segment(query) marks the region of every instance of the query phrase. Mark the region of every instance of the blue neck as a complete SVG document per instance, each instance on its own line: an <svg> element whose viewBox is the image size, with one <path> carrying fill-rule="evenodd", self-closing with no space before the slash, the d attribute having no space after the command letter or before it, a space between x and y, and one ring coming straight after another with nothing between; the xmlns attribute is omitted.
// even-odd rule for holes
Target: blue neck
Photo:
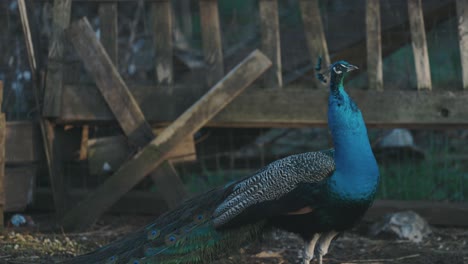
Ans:
<svg viewBox="0 0 468 264"><path fill-rule="evenodd" d="M334 157L336 169L332 179L336 188L340 188L342 192L353 193L357 195L363 193L375 192L379 178L378 167L370 145L365 124L360 110L344 90L343 83L343 76L337 76L341 78L331 78L328 117L328 123L332 135L335 151Z"/></svg>

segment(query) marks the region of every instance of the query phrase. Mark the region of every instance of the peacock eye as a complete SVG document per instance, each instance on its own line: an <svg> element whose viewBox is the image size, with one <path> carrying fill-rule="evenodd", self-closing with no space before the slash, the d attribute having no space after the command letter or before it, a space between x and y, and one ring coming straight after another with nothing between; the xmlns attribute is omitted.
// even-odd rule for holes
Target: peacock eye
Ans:
<svg viewBox="0 0 468 264"><path fill-rule="evenodd" d="M150 240L152 240L158 237L159 237L160 233L160 231L156 229L152 229L154 230L150 230L147 234L147 238Z"/></svg>
<svg viewBox="0 0 468 264"><path fill-rule="evenodd" d="M334 68L333 66L333 71L338 74L341 74L343 72L340 70L338 70L336 66Z"/></svg>
<svg viewBox="0 0 468 264"><path fill-rule="evenodd" d="M177 241L177 236L175 234L171 234L167 236L166 235L165 241L166 239L166 244L169 245L174 245Z"/></svg>

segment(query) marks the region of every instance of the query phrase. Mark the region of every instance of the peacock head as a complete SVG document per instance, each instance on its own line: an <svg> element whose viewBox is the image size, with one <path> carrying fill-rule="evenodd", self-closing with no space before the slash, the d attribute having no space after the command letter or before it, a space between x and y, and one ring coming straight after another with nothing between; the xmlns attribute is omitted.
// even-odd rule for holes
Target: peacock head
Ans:
<svg viewBox="0 0 468 264"><path fill-rule="evenodd" d="M348 61L341 60L334 63L330 66L330 71L332 76L335 75L343 75L348 72L358 69L358 67L347 62Z"/></svg>

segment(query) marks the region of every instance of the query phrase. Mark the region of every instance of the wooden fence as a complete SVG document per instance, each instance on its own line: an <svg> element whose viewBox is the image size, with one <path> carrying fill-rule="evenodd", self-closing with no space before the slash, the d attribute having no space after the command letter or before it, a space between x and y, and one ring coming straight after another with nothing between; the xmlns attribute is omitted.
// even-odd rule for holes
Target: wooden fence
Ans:
<svg viewBox="0 0 468 264"><path fill-rule="evenodd" d="M181 184L168 164L164 165L169 153L179 140L188 137L201 126L264 127L285 126L289 127L326 125L328 89L310 89L322 86L318 81L303 87L284 86L281 56L280 31L277 0L259 0L261 43L259 48L263 52L254 52L238 66L226 75L217 0L199 0L201 22L203 54L206 67L205 82L201 84L191 82L179 83L174 73L171 0L145 1L151 4L153 41L155 57L154 76L154 85L126 84L117 71L118 60L117 29L118 18L117 7L122 0L54 0L53 33L50 42L43 110L44 117L53 119L56 124L111 122L117 121L129 140L136 148L127 151L138 153L124 163L119 170L75 207L65 212L64 205L59 202L65 195L60 189L60 176L51 177L54 196L58 212L64 211L64 226L68 228L81 228L92 223L144 177L160 165L151 177L156 180L166 177L162 184L168 189ZM352 62L357 55L356 50L366 46L367 60L359 65L368 71L368 90L349 90L350 95L355 99L362 110L367 123L372 126L427 126L466 127L468 123L468 94L464 89L468 88L468 8L468 3L462 0L448 1L446 5L425 14L426 18L437 20L447 16L447 10L456 6L458 14L463 85L456 91L431 91L432 87L423 13L422 0L411 0L407 2L411 41L414 55L417 89L403 91L383 82L382 57L395 50L395 46L383 49L382 44L399 25L382 32L381 27L379 1L366 0L366 39L345 50L335 53L332 58L346 59ZM317 0L299 0L302 19L309 53L307 57L312 64L322 55L326 65L330 65L330 56ZM73 44L74 49L95 81L97 86L65 83L67 65L64 58L67 42ZM72 2L98 2L101 38L99 42L86 19L70 22ZM218 102L221 95L212 91L231 90L232 96L222 98L226 101L231 100L266 70L260 85L265 89L254 87L242 94L230 104ZM151 126L168 127L155 138ZM398 47L406 43L403 39L395 42ZM166 201L173 199L176 204L180 199L168 197ZM202 100L212 100L206 105ZM214 87L201 99L210 87ZM189 111L200 111L199 115Z"/></svg>

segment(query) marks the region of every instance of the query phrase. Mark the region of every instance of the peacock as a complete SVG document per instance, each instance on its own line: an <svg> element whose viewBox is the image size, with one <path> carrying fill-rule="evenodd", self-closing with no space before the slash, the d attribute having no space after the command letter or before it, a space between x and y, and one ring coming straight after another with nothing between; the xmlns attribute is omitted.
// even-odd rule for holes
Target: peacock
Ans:
<svg viewBox="0 0 468 264"><path fill-rule="evenodd" d="M226 256L246 243L261 238L264 233L277 228L295 233L302 237L305 242L303 253L303 264L309 264L316 254L320 264L332 241L337 235L355 225L371 205L378 186L379 178L379 170L370 145L365 124L359 108L344 90L343 79L347 73L358 68L345 61L337 61L330 66L330 92L328 104L328 124L334 144L334 149L294 155L275 161L248 177L207 192L185 202L177 208L162 215L153 222L140 230L93 252L65 261L70 264L95 263L122 263L141 264L155 263L162 264L207 263Z"/></svg>

